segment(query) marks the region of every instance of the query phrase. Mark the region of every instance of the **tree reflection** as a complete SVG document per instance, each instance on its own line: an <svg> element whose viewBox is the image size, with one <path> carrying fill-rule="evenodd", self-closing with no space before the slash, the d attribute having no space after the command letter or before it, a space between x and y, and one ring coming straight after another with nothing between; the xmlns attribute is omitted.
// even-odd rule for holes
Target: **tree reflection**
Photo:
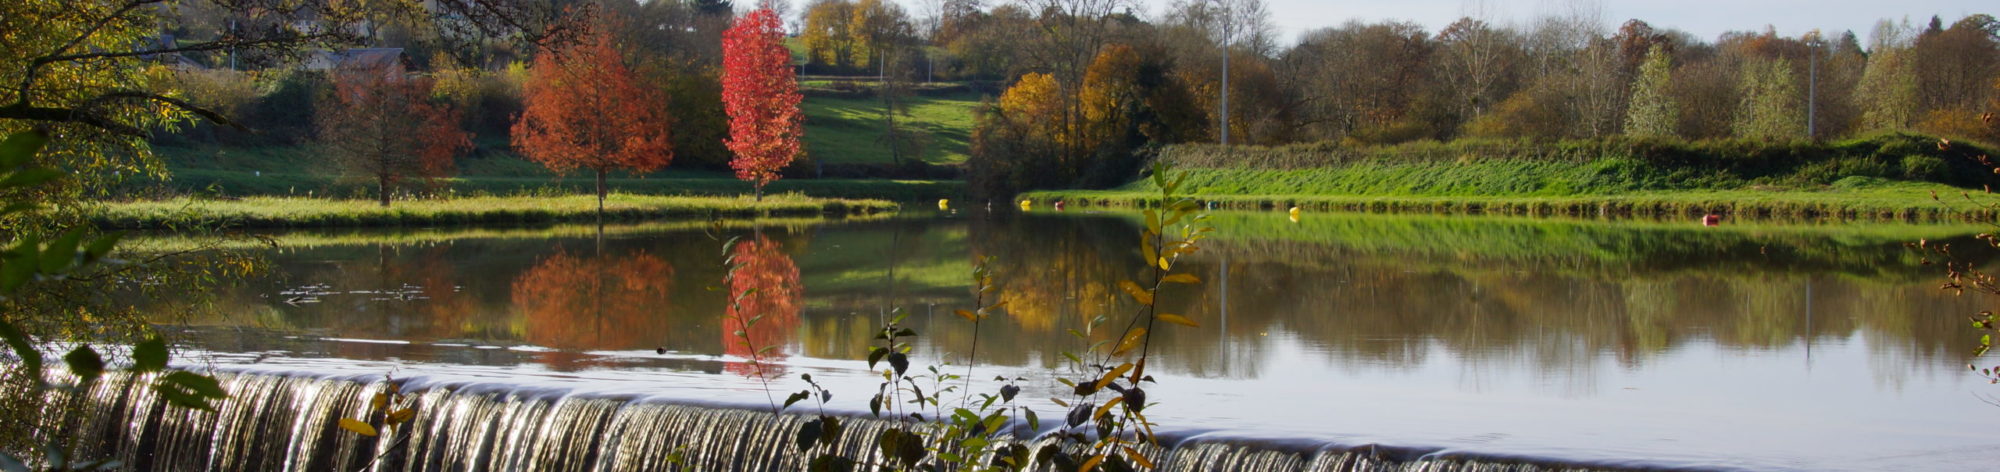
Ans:
<svg viewBox="0 0 2000 472"><path fill-rule="evenodd" d="M799 314L803 291L799 281L799 271L791 256L783 252L781 245L759 234L754 240L737 242L731 251L734 268L727 277L730 297L740 297L728 306L721 326L725 354L733 357L758 360L754 362L729 362L726 369L745 376L779 376L784 371L767 362L788 358L787 348L800 323Z"/></svg>
<svg viewBox="0 0 2000 472"><path fill-rule="evenodd" d="M671 264L644 251L582 258L560 250L521 274L512 284L512 301L524 318L523 340L543 346L561 349L637 349L650 347L665 336L664 331L670 328L661 315L669 305L674 269Z"/></svg>

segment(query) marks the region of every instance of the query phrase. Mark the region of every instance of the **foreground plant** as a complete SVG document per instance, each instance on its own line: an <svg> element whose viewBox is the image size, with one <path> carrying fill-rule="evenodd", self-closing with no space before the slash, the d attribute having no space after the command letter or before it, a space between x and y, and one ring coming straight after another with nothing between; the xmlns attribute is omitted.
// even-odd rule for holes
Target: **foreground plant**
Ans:
<svg viewBox="0 0 2000 472"><path fill-rule="evenodd" d="M0 302L15 296L31 285L102 275L98 270L127 264L107 258L123 235L115 232L85 241L87 230L73 227L46 243L32 234L24 235L0 252ZM102 355L88 344L79 344L61 357L73 381L52 383L45 375L42 344L5 319L0 317L0 336L19 363L19 372L26 377L32 394L54 391L64 393L72 410L80 409L93 385L107 373L107 363ZM213 402L228 396L213 377L168 368L169 351L165 342L156 335L136 344L130 352L131 363L125 382L150 380L150 389L173 406L213 411ZM39 205L29 196L34 189L66 176L64 172L37 166L33 158L49 139L38 131L10 135L0 143L0 194L8 197L0 208L0 219L35 212ZM41 470L106 470L123 466L115 460L74 460L75 442L61 440L62 424L53 432L35 432L43 437L39 457L26 459L0 451L0 471L27 471L33 463Z"/></svg>

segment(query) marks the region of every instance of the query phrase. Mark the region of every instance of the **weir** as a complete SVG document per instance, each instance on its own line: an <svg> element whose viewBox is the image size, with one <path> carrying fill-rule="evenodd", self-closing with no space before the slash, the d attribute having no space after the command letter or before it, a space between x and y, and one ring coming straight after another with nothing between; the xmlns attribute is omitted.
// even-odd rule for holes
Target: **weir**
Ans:
<svg viewBox="0 0 2000 472"><path fill-rule="evenodd" d="M416 403L417 418L387 439L365 437L339 428L339 417L360 418L369 410L368 400L388 387L386 379L257 373L217 373L231 397L211 412L171 407L152 396L144 379L114 373L95 383L83 399L47 392L49 402L79 401L73 408L52 407L43 419L76 440L78 458L117 458L132 470L189 471L551 471L606 472L678 470L707 471L805 471L812 456L795 447L796 432L814 417L732 407L577 394L565 390L524 388L487 384L426 384L421 378L395 381ZM1433 451L1366 446L1346 447L1266 441L1189 438L1182 436L1149 453L1164 471L1561 472L1616 469L1517 459L1470 457ZM863 417L844 419L845 431L832 452L863 464L883 463L873 438L896 422Z"/></svg>

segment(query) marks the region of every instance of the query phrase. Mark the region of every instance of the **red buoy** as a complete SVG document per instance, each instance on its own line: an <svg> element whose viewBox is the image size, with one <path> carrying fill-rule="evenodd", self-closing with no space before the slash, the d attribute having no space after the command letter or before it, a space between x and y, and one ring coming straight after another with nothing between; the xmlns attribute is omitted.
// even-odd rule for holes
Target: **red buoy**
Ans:
<svg viewBox="0 0 2000 472"><path fill-rule="evenodd" d="M1716 214L1706 214L1701 220L1703 225L1711 227L1718 226L1720 221L1720 216Z"/></svg>

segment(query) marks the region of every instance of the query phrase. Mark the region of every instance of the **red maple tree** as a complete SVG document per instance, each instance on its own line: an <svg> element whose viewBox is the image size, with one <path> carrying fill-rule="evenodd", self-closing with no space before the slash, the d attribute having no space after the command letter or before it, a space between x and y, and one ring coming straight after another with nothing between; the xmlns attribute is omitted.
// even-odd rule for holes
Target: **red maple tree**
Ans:
<svg viewBox="0 0 2000 472"><path fill-rule="evenodd" d="M649 172L666 166L672 159L665 95L659 89L641 84L636 74L626 63L607 27L599 26L575 42L538 54L523 88L525 110L512 128L513 144L529 158L560 174L582 167L595 172L599 212L603 211L606 173L615 170Z"/></svg>
<svg viewBox="0 0 2000 472"><path fill-rule="evenodd" d="M453 169L453 157L471 148L470 134L459 127L459 115L447 105L431 102L433 83L429 78L409 76L399 67L375 65L342 67L332 73L333 93L321 101L321 113L317 116L318 140L328 157L346 171L376 181L379 204L389 207L393 186L410 177L431 178L448 175Z"/></svg>
<svg viewBox="0 0 2000 472"><path fill-rule="evenodd" d="M780 178L779 171L800 154L803 125L799 105L802 99L790 62L791 54L783 44L784 33L779 15L769 9L758 9L738 19L723 35L724 66L722 97L726 113L730 118L728 147L736 156L730 163L739 178L753 183L757 197L760 201L764 186Z"/></svg>

